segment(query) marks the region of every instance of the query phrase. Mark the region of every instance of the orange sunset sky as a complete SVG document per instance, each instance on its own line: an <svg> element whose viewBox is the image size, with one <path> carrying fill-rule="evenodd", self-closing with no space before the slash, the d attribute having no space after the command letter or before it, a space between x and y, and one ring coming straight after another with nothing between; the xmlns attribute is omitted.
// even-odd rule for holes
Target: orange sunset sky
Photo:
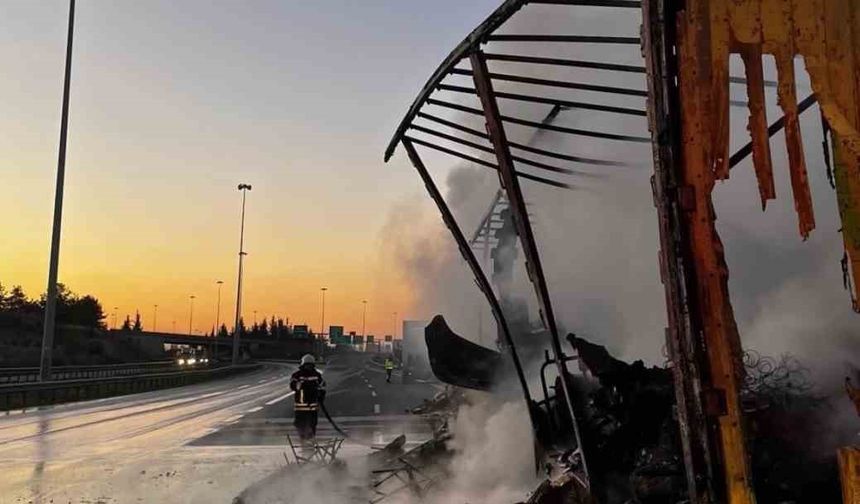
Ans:
<svg viewBox="0 0 860 504"><path fill-rule="evenodd" d="M223 280L221 320L231 323L235 306L241 182L254 185L247 202L244 320L274 315L320 327L320 287L327 286L326 323L361 331L362 299L368 299L367 333L382 335L393 331L393 311L408 319L415 310L413 292L392 266L382 264L379 233L394 203L421 195L421 185L402 155L387 165L381 162L384 146L424 79L449 50L495 4L495 0L465 4L451 0L445 10L433 2L333 2L149 2L78 2L74 51L60 279L77 293L97 295L109 315L118 306L119 320L139 309L146 328L151 328L153 305L158 304L158 329L188 331L190 295L195 295L194 332L207 331L215 324L216 280ZM0 185L0 281L8 287L20 283L33 298L45 290L56 165L68 1L4 2L0 35ZM440 14L445 13L445 23L420 23Z"/></svg>

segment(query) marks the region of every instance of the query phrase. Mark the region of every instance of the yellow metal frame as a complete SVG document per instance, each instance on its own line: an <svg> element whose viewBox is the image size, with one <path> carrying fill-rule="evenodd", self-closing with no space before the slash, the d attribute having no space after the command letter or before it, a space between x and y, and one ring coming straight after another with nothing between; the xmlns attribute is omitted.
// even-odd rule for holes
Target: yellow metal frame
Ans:
<svg viewBox="0 0 860 504"><path fill-rule="evenodd" d="M785 137L793 196L801 235L805 240L816 226L799 123L794 65L796 56L803 57L818 102L833 133L839 205L843 234L852 276L860 280L860 104L860 0L687 0L677 16L682 173L685 217L689 229L703 337L707 351L709 392L719 399L717 412L718 443L726 484L726 501L733 504L754 503L739 395L743 374L740 338L734 320L728 290L728 276L722 244L716 230L712 194L716 180L729 178L729 58L732 53L741 55L746 68L750 116L748 128L752 138L754 164L762 205L776 197L764 99L762 54L773 55L777 64L779 102L785 116ZM857 454L853 448L839 454L856 472ZM846 494L846 502L859 503L855 494ZM852 299L860 298L856 289Z"/></svg>

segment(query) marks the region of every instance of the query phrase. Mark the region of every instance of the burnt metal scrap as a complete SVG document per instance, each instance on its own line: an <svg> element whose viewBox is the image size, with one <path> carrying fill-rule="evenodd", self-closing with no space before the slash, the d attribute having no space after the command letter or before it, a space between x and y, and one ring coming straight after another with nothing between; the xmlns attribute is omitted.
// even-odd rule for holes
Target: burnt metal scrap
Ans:
<svg viewBox="0 0 860 504"><path fill-rule="evenodd" d="M420 500L432 491L447 476L446 465L452 455L446 444L451 436L447 434L440 434L407 451L402 450L406 438L397 438L379 452L373 455L375 458L371 473L372 480L370 484L371 497L368 502L374 504L394 500L405 494Z"/></svg>
<svg viewBox="0 0 860 504"><path fill-rule="evenodd" d="M499 374L502 363L502 357L500 353L486 348L471 342L459 336L451 330L441 315L436 315L426 329L425 336L431 368L436 376L444 382L461 387L480 390L490 390Z"/></svg>
<svg viewBox="0 0 860 504"><path fill-rule="evenodd" d="M686 496L686 486L677 425L673 415L674 391L671 370L655 367L646 367L641 360L630 364L611 357L606 348L570 334L568 340L577 353L585 378L574 379L578 397L578 413L583 425L583 438L592 466L592 477L595 481L595 495L599 502L631 502L649 503L682 502Z"/></svg>

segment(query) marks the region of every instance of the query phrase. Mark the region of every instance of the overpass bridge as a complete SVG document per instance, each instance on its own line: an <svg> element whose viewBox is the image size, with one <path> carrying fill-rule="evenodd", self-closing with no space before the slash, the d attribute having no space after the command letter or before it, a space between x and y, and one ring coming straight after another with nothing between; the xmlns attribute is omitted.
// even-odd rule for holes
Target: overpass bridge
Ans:
<svg viewBox="0 0 860 504"><path fill-rule="evenodd" d="M323 343L314 338L300 338L292 337L272 339L260 339L239 337L240 351L254 358L297 358L307 353L320 354ZM110 330L109 334L120 334L138 339L141 344L148 345L160 344L187 345L201 350L206 349L214 349L213 353L217 355L228 354L232 351L233 337L216 337L161 332L145 331L136 332L132 331Z"/></svg>

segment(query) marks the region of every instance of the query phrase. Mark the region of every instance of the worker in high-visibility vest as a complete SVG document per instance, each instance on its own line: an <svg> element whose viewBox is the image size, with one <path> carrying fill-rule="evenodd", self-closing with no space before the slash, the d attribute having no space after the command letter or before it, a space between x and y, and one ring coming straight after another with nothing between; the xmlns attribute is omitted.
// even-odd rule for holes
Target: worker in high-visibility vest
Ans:
<svg viewBox="0 0 860 504"><path fill-rule="evenodd" d="M386 377L387 375L386 381L390 384L391 380L392 373L394 369L394 362L390 357L386 357L384 364L384 368L386 372Z"/></svg>
<svg viewBox="0 0 860 504"><path fill-rule="evenodd" d="M315 437L318 420L319 403L325 399L325 382L320 372L316 369L314 356L309 354L302 357L299 369L291 375L290 387L294 392L294 424L302 440L309 440Z"/></svg>

